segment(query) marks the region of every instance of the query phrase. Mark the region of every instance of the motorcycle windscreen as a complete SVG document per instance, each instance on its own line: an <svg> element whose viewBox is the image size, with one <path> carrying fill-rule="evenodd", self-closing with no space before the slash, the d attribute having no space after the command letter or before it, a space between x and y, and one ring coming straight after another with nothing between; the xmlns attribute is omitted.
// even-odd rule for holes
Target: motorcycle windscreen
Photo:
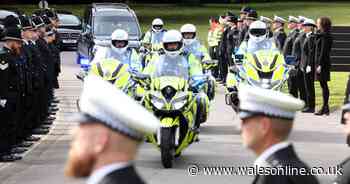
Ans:
<svg viewBox="0 0 350 184"><path fill-rule="evenodd" d="M156 69L155 76L153 76L157 78L160 77L178 77L187 80L189 79L189 65L187 61L183 56L171 57L163 55L159 59L156 64L155 62Z"/></svg>

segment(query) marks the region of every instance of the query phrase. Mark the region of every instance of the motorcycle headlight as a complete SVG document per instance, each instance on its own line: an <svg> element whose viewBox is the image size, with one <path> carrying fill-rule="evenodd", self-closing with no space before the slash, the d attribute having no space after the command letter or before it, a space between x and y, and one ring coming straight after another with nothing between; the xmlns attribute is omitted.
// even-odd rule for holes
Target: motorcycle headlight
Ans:
<svg viewBox="0 0 350 184"><path fill-rule="evenodd" d="M179 98L178 96L177 98L173 100L172 105L172 106L174 110L178 110L184 107L184 106L187 102L188 95L184 93L180 95L179 94Z"/></svg>
<svg viewBox="0 0 350 184"><path fill-rule="evenodd" d="M165 105L164 101L162 101L164 100L154 95L152 95L151 98L151 102L154 106L155 107L160 110L163 109L163 108Z"/></svg>

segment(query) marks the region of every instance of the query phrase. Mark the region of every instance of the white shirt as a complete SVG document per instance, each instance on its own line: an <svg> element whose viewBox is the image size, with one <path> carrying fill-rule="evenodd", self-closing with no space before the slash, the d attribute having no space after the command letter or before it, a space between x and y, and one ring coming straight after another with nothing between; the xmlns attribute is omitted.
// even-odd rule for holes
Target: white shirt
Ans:
<svg viewBox="0 0 350 184"><path fill-rule="evenodd" d="M272 155L278 151L287 147L292 144L289 142L281 142L276 144L272 146L271 146L267 149L255 160L254 165L259 168L262 167L271 167L269 163L267 161L268 158Z"/></svg>
<svg viewBox="0 0 350 184"><path fill-rule="evenodd" d="M130 165L130 163L126 162L121 162L123 163L118 163L107 165L99 169L92 173L92 174L87 181L87 184L96 184L101 181L104 177L116 170L119 170L126 167Z"/></svg>

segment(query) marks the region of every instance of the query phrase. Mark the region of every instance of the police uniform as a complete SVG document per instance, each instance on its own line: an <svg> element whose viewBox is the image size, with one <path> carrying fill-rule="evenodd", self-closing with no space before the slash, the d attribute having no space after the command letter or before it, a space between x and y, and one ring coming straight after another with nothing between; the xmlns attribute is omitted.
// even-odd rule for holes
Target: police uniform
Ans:
<svg viewBox="0 0 350 184"><path fill-rule="evenodd" d="M264 16L260 16L260 21L264 22L264 24L265 22L268 28L268 37L271 38L273 37L273 33L271 29L271 26L273 22L273 20L269 18Z"/></svg>
<svg viewBox="0 0 350 184"><path fill-rule="evenodd" d="M291 30L288 35L285 41L283 48L283 54L285 57L289 56L293 56L293 44L298 36L300 32L298 28L294 28L296 29ZM297 76L297 71L290 73L290 75L288 79L288 85L289 93L295 97L298 98L298 88L297 83L298 85ZM289 22L299 23L299 19L293 16L289 16Z"/></svg>
<svg viewBox="0 0 350 184"><path fill-rule="evenodd" d="M305 39L303 44L302 47L301 57L300 68L303 74L306 96L306 107L304 111L302 112L314 113L315 109L315 88L314 84L315 76L315 49L316 35L312 32L305 34ZM315 23L314 21L310 19L306 19L303 24L303 26L311 26L316 27Z"/></svg>
<svg viewBox="0 0 350 184"><path fill-rule="evenodd" d="M80 100L80 114L74 119L81 124L97 123L97 122L104 126L108 127L114 133L123 135L130 139L138 141L142 141L145 134L148 133L155 133L160 124L159 120L153 115L132 99L116 88L113 85L99 77L92 75L85 77L83 91ZM126 184L141 184L145 183L136 171L132 160L125 163L116 162L111 164L104 165L97 170L93 171L87 182L90 184L111 184L115 183ZM124 108L126 104L129 108Z"/></svg>
<svg viewBox="0 0 350 184"><path fill-rule="evenodd" d="M293 44L292 51L292 55L295 57L296 61L296 66L297 74L296 78L297 85L296 83L297 90L299 94L299 98L305 101L306 103L306 93L304 79L303 73L301 69L301 64L300 66L301 61L302 49L304 41L306 37L306 33L302 32L300 32Z"/></svg>
<svg viewBox="0 0 350 184"><path fill-rule="evenodd" d="M290 121L292 124L295 117L296 112L302 109L304 105L304 102L281 92L259 88L248 86L239 86L239 91L238 96L240 101L239 112L240 119L245 119L258 116L261 116L275 119L275 123L286 123L285 121ZM280 167L284 168L286 167L304 169L309 167L300 159L295 151L294 146L288 141L284 140L274 144L264 150L258 156L254 163L257 168L276 168ZM277 175L271 175L267 173L258 174L254 179L252 183L255 184L298 184L303 183L314 184L318 184L317 178L309 173L308 168L306 172L310 175L304 175L288 173ZM283 119L284 121L278 122L278 119Z"/></svg>
<svg viewBox="0 0 350 184"><path fill-rule="evenodd" d="M280 17L276 16L274 18L274 22L278 22L282 24L282 27L278 28L273 32L273 36L275 40L277 48L281 51L283 50L283 47L287 36L285 32L283 27L285 22L286 22L286 20Z"/></svg>
<svg viewBox="0 0 350 184"><path fill-rule="evenodd" d="M228 34L228 39L227 52L228 62L229 66L234 64L233 57L232 59L232 54L234 54L236 49L240 46L238 45L239 39L239 30L236 28L231 28Z"/></svg>
<svg viewBox="0 0 350 184"><path fill-rule="evenodd" d="M17 137L20 128L21 122L20 116L22 112L21 106L21 102L23 93L22 88L20 85L21 76L20 75L21 70L18 63L19 61L20 55L10 48L5 45L0 52L0 84L1 88L0 93L0 116L2 124L0 127L0 161L14 161L22 158L15 155L12 155L12 153L22 153L26 149L20 150L13 147L18 143ZM6 35L4 40L8 40L21 41L21 30L17 27L7 27Z"/></svg>

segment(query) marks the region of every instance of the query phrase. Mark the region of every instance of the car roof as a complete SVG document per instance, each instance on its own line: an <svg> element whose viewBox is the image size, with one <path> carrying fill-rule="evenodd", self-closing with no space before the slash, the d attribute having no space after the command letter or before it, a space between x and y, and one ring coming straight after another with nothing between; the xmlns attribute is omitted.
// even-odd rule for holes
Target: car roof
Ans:
<svg viewBox="0 0 350 184"><path fill-rule="evenodd" d="M130 9L128 5L121 3L94 3L93 2L92 7L96 9L96 11L104 11L106 9L120 9L118 10L122 9L127 10L129 11Z"/></svg>
<svg viewBox="0 0 350 184"><path fill-rule="evenodd" d="M5 10L1 9L0 12L0 19L3 19L10 15L12 15L16 17L18 17L18 14L16 12L9 10Z"/></svg>

